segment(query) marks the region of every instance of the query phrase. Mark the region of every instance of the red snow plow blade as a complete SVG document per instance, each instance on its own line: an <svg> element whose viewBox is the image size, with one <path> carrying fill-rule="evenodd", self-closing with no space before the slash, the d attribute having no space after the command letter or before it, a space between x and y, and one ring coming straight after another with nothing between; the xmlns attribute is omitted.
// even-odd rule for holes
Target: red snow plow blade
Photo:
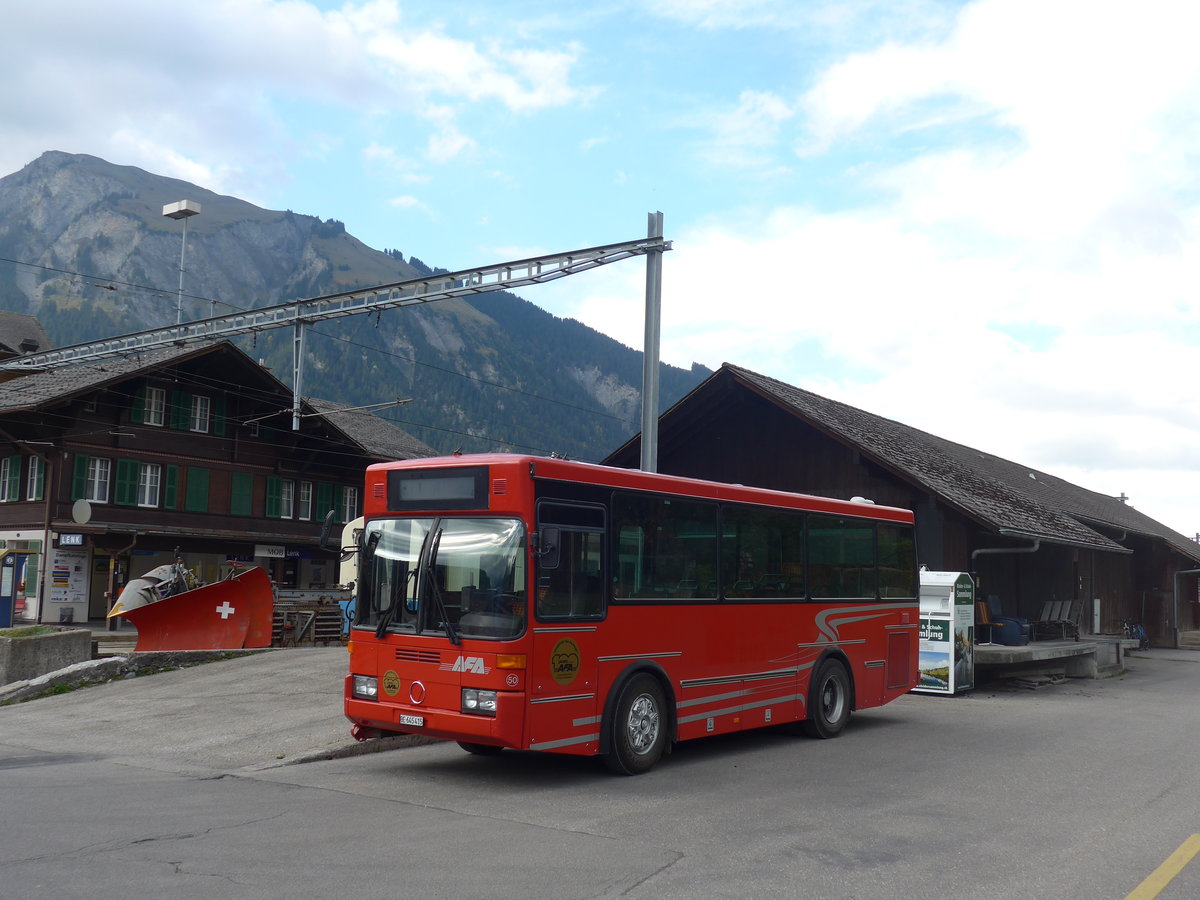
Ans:
<svg viewBox="0 0 1200 900"><path fill-rule="evenodd" d="M136 626L138 634L135 652L178 650L262 648L271 646L274 599L272 584L266 572L260 568L252 568L232 578L201 587L130 609L114 610L110 615L124 618Z"/></svg>

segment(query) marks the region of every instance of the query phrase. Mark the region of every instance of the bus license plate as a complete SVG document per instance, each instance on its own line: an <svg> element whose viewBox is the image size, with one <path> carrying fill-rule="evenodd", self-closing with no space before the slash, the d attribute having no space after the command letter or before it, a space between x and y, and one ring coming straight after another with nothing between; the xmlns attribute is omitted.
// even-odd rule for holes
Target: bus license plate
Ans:
<svg viewBox="0 0 1200 900"><path fill-rule="evenodd" d="M401 714L399 720L399 724L404 725L422 727L424 726L424 717L404 714Z"/></svg>

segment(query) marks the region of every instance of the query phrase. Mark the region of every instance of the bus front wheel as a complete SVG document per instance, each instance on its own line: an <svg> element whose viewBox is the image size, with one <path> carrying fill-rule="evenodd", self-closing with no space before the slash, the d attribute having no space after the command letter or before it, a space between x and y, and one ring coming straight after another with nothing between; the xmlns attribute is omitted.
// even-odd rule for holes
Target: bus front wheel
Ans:
<svg viewBox="0 0 1200 900"><path fill-rule="evenodd" d="M644 673L635 676L626 684L615 707L611 722L610 748L604 760L609 769L617 774L634 775L646 772L660 759L665 747L667 736L666 702L661 685L653 676Z"/></svg>
<svg viewBox="0 0 1200 900"><path fill-rule="evenodd" d="M851 696L849 676L845 667L840 661L831 658L822 661L810 683L808 702L808 717L804 723L804 731L811 737L825 739L837 737L845 728L850 716L851 706Z"/></svg>

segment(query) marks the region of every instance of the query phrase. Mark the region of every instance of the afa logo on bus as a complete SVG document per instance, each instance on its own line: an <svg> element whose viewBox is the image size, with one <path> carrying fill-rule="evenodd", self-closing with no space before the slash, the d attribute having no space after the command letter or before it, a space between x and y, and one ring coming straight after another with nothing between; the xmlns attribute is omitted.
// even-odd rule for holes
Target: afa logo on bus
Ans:
<svg viewBox="0 0 1200 900"><path fill-rule="evenodd" d="M485 665L483 658L471 656L464 657L460 654L450 668L450 671L457 672L470 672L476 674L487 674L490 670ZM444 669L447 667L443 664L440 668Z"/></svg>
<svg viewBox="0 0 1200 900"><path fill-rule="evenodd" d="M556 683L564 686L573 682L578 674L580 667L580 659L579 648L572 639L564 638L556 643L551 653L550 662L551 674Z"/></svg>

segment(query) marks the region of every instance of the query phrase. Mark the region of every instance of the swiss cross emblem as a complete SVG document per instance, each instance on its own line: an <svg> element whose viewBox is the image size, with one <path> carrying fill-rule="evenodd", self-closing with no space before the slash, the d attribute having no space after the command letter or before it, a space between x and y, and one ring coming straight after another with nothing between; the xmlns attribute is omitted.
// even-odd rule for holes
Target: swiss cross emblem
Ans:
<svg viewBox="0 0 1200 900"><path fill-rule="evenodd" d="M215 611L220 615L223 620L226 620L236 612L235 608L226 600L222 605L215 608Z"/></svg>

